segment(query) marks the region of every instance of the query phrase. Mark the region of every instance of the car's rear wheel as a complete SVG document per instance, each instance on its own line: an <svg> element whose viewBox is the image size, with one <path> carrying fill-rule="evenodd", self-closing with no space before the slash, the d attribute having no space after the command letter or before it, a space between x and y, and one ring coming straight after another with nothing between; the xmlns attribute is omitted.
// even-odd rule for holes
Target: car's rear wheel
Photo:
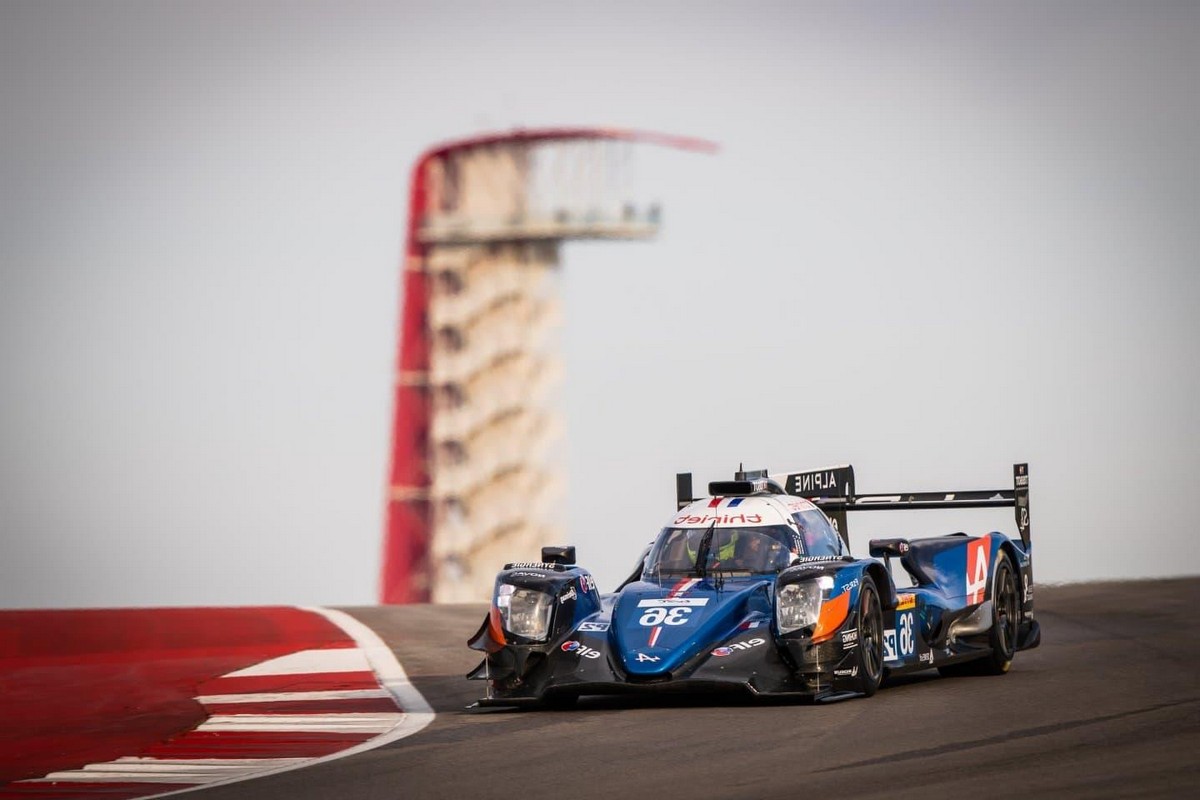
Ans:
<svg viewBox="0 0 1200 800"><path fill-rule="evenodd" d="M996 561L992 586L992 624L989 634L990 653L985 657L965 663L939 668L943 675L1001 675L1009 672L1016 649L1020 620L1021 604L1018 592L1016 572L1008 555L1001 551Z"/></svg>
<svg viewBox="0 0 1200 800"><path fill-rule="evenodd" d="M878 592L872 579L864 573L859 592L859 601L857 611L857 621L859 634L858 659L858 689L865 696L872 696L880 686L883 675L883 616Z"/></svg>

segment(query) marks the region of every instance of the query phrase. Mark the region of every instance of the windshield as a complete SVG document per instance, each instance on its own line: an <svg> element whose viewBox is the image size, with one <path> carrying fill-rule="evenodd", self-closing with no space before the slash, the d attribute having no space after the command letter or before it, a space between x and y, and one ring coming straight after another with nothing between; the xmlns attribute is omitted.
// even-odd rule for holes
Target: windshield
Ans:
<svg viewBox="0 0 1200 800"><path fill-rule="evenodd" d="M792 533L786 525L742 528L666 528L660 533L647 559L647 574L690 574L698 572L698 562L705 536L711 531L711 539L707 548L706 571L743 572L750 574L776 573L788 565L793 554L787 543L792 541Z"/></svg>

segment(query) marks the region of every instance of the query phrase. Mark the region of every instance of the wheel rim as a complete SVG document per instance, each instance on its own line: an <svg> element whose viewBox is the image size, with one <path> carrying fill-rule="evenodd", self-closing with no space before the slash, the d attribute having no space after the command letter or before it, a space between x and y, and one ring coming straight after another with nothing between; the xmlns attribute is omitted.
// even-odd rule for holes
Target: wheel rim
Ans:
<svg viewBox="0 0 1200 800"><path fill-rule="evenodd" d="M1013 572L1006 565L1002 567L996 600L998 641L1005 655L1009 656L1014 652L1019 618Z"/></svg>
<svg viewBox="0 0 1200 800"><path fill-rule="evenodd" d="M863 665L872 681L881 672L882 666L882 617L878 599L872 591L867 599L864 618L860 622L860 635L862 640L860 645L863 649Z"/></svg>

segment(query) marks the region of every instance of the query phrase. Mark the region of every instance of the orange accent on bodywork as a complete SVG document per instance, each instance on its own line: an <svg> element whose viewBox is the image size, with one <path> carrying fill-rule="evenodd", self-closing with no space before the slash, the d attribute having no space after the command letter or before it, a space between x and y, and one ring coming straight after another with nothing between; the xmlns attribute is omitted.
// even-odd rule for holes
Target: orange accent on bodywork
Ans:
<svg viewBox="0 0 1200 800"><path fill-rule="evenodd" d="M851 592L847 589L837 596L823 603L817 624L813 632L812 644L816 644L831 638L847 617L849 612L849 602Z"/></svg>
<svg viewBox="0 0 1200 800"><path fill-rule="evenodd" d="M501 623L499 609L493 605L490 610L489 615L489 632L493 640L499 645L503 645L507 644Z"/></svg>

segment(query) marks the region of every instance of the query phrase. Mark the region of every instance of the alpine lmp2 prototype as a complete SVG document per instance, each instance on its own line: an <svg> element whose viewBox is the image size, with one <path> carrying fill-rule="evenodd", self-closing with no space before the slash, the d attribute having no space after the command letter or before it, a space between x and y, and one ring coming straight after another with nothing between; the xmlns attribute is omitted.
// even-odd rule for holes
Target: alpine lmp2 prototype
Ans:
<svg viewBox="0 0 1200 800"><path fill-rule="evenodd" d="M612 594L600 594L591 573L575 564L575 547L543 547L541 562L507 564L497 577L490 612L468 646L486 652L483 662L466 677L488 681L482 705L567 705L581 695L641 692L736 690L764 696L791 696L823 701L874 694L886 676L936 668L944 674L1004 674L1017 651L1038 646L1041 630L1034 619L1027 464L1015 464L1012 489L856 495L851 465L788 473L776 480L763 471L736 473L734 480L709 483L709 498L693 499L691 474L677 475L678 510L646 550L632 575ZM1014 507L1019 540L994 531L978 537L959 533L928 538L871 540L868 559L850 555L846 514L866 510L975 508ZM908 573L912 585L897 592L892 573L894 560Z"/></svg>

